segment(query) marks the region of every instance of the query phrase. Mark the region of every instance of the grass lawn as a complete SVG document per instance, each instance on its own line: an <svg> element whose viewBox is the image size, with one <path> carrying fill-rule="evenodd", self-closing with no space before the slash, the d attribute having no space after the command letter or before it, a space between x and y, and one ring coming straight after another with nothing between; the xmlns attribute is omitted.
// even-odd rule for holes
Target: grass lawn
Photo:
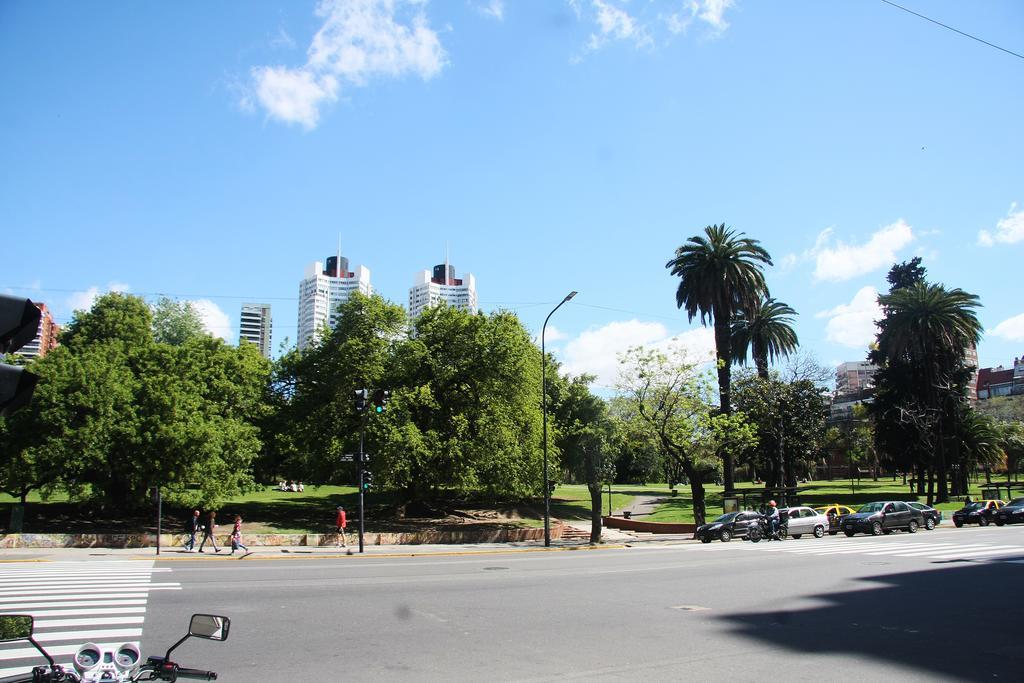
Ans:
<svg viewBox="0 0 1024 683"><path fill-rule="evenodd" d="M357 518L358 494L355 486L307 486L302 493L283 492L267 485L253 492L224 501L218 509L218 524L229 525L235 514L243 516L245 533L325 533L333 530L336 506L344 505L351 519ZM452 504L448 507L466 513L465 517L451 516L437 520L403 520L396 517L395 512L400 502L395 494L373 490L366 498L368 531L409 531L434 525L447 527L467 523L533 527L543 526L544 499L517 504L486 506L474 503ZM129 533L156 530L156 509L133 515L104 515L72 502L63 495L55 495L45 502L35 492L29 496L25 511L23 530L27 533ZM552 496L551 513L553 518L571 521L590 520L590 497L585 485L558 486ZM668 494L667 486L613 486L612 505L616 511L628 506L636 495ZM164 505L163 526L165 533L182 532L191 511ZM0 494L0 533L6 533L12 507L17 500ZM607 514L607 492L602 497L603 513Z"/></svg>
<svg viewBox="0 0 1024 683"><path fill-rule="evenodd" d="M846 480L818 481L800 485L805 490L800 493L801 505L820 506L836 503L856 508L865 503L877 500L889 499L926 502L926 496L919 497L898 479L894 481L890 477L878 480L864 479L857 481ZM644 521L669 522L694 522L692 500L688 486L679 485L677 496L660 505L652 515L644 517ZM722 512L722 486L705 485L707 518L712 519ZM974 500L980 499L984 481L971 483L969 494ZM959 509L963 506L962 501L956 500L952 502L936 505L938 509L949 512ZM740 488L750 488L748 484Z"/></svg>

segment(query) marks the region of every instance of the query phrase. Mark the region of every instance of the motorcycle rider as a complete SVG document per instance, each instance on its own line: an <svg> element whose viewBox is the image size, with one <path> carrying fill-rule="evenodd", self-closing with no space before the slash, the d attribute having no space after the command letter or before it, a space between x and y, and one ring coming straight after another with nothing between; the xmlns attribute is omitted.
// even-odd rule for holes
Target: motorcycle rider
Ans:
<svg viewBox="0 0 1024 683"><path fill-rule="evenodd" d="M768 509L765 513L768 519L770 528L771 538L776 540L780 540L779 534L781 517L775 500L770 500Z"/></svg>

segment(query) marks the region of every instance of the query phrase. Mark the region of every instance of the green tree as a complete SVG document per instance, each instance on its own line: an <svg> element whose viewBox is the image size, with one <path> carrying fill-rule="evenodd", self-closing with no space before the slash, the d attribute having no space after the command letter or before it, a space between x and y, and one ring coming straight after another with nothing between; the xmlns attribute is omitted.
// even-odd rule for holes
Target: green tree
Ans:
<svg viewBox="0 0 1024 683"><path fill-rule="evenodd" d="M181 345L194 338L207 335L202 319L192 302L173 300L167 297L161 297L153 308L153 329L155 341L175 345Z"/></svg>
<svg viewBox="0 0 1024 683"><path fill-rule="evenodd" d="M557 426L554 431L563 466L567 469L573 481L583 481L588 487L591 497L592 524L591 543L600 542L602 525L601 506L601 485L615 479L615 457L613 444L616 429L609 416L605 402L591 393L589 386L595 378L590 375L568 378L561 378L556 371L555 394L552 398L551 421Z"/></svg>
<svg viewBox="0 0 1024 683"><path fill-rule="evenodd" d="M675 295L678 308L685 308L690 322L699 314L703 325L713 321L718 370L719 405L723 415L731 412L730 377L733 355L731 349L731 323L738 312L752 308L768 295L762 264L772 265L771 257L759 242L727 228L724 224L705 227L704 235L695 235L677 249L674 257L665 265L680 281ZM722 454L726 490L734 488L734 478L732 456L729 452Z"/></svg>
<svg viewBox="0 0 1024 683"><path fill-rule="evenodd" d="M614 396L608 400L608 413L613 425L613 438L610 446L616 450L615 461L616 481L621 483L632 482L646 483L650 481L659 481L665 470L658 440L653 437L647 424L641 417L634 402L623 396Z"/></svg>
<svg viewBox="0 0 1024 683"><path fill-rule="evenodd" d="M798 348L798 338L792 326L796 311L787 305L770 297L759 302L749 310L741 312L732 324L731 350L735 361L745 364L749 349L757 370L758 376L767 380L769 362L773 362L778 358L786 357Z"/></svg>
<svg viewBox="0 0 1024 683"><path fill-rule="evenodd" d="M937 502L948 501L948 457L946 440L952 437L966 401L965 385L969 372L965 362L965 349L978 343L982 329L974 311L979 305L977 296L962 291L924 282L915 282L878 297L885 316L879 324L877 348L871 355L877 364L889 364L895 372L883 373L875 379L881 382L880 391L899 395L893 400L883 401L881 408L889 408L888 412L876 413L880 420L898 420L911 427L916 436L934 444L931 462L937 477ZM900 385L893 385L893 379L901 381ZM929 489L929 502L933 495Z"/></svg>
<svg viewBox="0 0 1024 683"><path fill-rule="evenodd" d="M776 376L765 378L749 373L739 377L734 390L737 409L742 411L751 425L756 427L759 446L768 444L769 448L759 448L750 452L755 455L755 466L763 473L766 487L795 486L799 477L811 467L814 459L822 450L827 403L822 389L809 380L782 381Z"/></svg>
<svg viewBox="0 0 1024 683"><path fill-rule="evenodd" d="M354 410L354 392L359 389L396 388L400 351L407 348L407 319L404 309L381 298L355 293L338 308L337 324L304 350L293 350L283 355L274 366L270 399L272 409L264 424L264 431L270 435L269 453L260 466L261 472L322 483L352 482L355 478L353 465L343 461L342 456L358 452L361 418Z"/></svg>
<svg viewBox="0 0 1024 683"><path fill-rule="evenodd" d="M89 312L78 311L67 332L69 340L33 365L41 378L31 405L7 425L8 436L34 469L26 473L45 489L60 487L77 499L104 503L121 512L143 505L148 487L162 485L171 500L208 504L242 491L250 481L250 462L260 449L259 433L253 422L263 409L261 399L268 372L266 361L250 350L230 348L208 336L177 347L158 343L152 339L149 308L137 297L112 294L99 298Z"/></svg>
<svg viewBox="0 0 1024 683"><path fill-rule="evenodd" d="M404 491L409 500L427 500L447 491L463 494L473 491L490 499L520 499L541 493L542 468L540 390L540 353L516 316L507 312L476 315L441 305L427 310L415 320L414 335L400 354L397 387L387 419L375 424L373 438L381 455L385 480ZM551 458L557 463L557 451L550 452Z"/></svg>
<svg viewBox="0 0 1024 683"><path fill-rule="evenodd" d="M647 426L651 435L658 440L667 458L671 486L676 483L680 474L685 476L691 489L696 524L705 522L706 510L704 482L718 470L721 453L726 450L742 452L756 445L756 431L752 425L747 424L742 413L720 413L712 403L712 387L706 376L699 372L696 364L688 361L684 351L674 350L668 353L638 347L628 350L621 358L618 390L636 404L638 413Z"/></svg>

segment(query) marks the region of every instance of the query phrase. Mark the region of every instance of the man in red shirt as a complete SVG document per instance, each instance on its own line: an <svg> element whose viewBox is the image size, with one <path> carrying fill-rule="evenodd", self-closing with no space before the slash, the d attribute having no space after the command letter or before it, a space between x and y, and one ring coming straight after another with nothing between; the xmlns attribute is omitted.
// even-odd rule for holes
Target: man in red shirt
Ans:
<svg viewBox="0 0 1024 683"><path fill-rule="evenodd" d="M335 524L337 529L337 535L338 543L337 547L347 546L347 542L345 534L345 529L347 525L347 517L343 506L338 506L337 508Z"/></svg>

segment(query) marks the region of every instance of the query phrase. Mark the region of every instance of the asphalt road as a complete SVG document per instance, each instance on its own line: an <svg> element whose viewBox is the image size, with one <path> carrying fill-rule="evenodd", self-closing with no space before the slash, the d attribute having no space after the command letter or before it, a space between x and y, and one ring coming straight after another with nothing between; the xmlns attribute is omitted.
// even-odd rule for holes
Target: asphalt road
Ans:
<svg viewBox="0 0 1024 683"><path fill-rule="evenodd" d="M1024 572L1024 527L950 529L879 537L804 538L777 543L692 544L589 551L435 557L159 562L157 567L172 569L161 578L181 583L182 590L156 592L150 596L143 637L143 652L157 652L182 634L193 611L226 614L233 620L228 642L189 641L175 653L180 665L217 670L222 681L466 680L664 680L763 681L767 679L848 681L1023 680L1024 658L1020 636L1024 614L1020 588Z"/></svg>

